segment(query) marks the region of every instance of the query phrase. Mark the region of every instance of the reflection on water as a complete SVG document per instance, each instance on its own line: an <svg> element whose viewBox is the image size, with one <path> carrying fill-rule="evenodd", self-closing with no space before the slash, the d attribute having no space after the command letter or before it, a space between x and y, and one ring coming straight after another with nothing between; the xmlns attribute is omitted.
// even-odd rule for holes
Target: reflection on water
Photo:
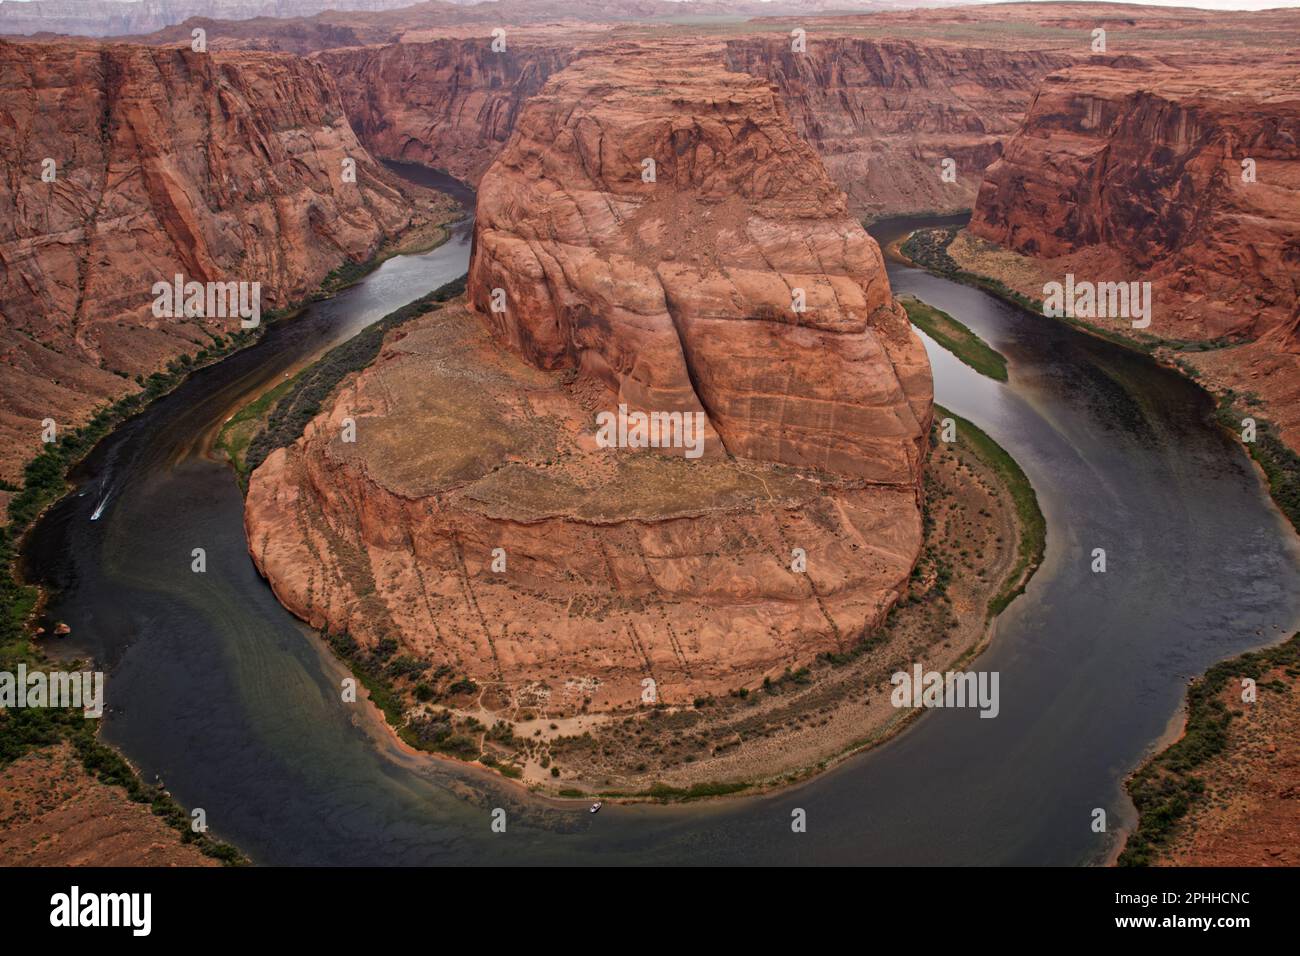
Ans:
<svg viewBox="0 0 1300 956"><path fill-rule="evenodd" d="M51 614L72 624L69 650L92 653L110 668L104 733L150 777L158 773L184 805L204 807L215 833L266 864L400 864L505 862L1081 863L1103 857L1113 837L1090 833L1091 810L1106 806L1113 821L1125 814L1120 782L1177 709L1187 679L1219 659L1282 637L1297 619L1295 538L1266 499L1242 451L1208 423L1209 402L1193 386L1143 359L1040 318L1024 315L977 291L891 264L893 286L956 316L1009 358L1011 382L1001 386L931 347L938 400L981 425L1019 460L1037 490L1050 527L1045 565L1000 621L996 641L974 667L1001 671L1002 713L993 721L964 710L936 711L884 746L800 788L772 796L680 807L608 807L598 816L528 797L480 773L399 751L371 713L338 702L342 670L313 635L281 608L248 559L238 490L227 467L200 454L194 440L304 359L466 270L468 229L455 239L434 252L390 260L357 287L268 332L262 343L198 374L101 445L77 476L81 489L115 488L100 521L89 521L103 494L71 495L41 523L26 557L38 578L61 589ZM489 832L489 809L507 808L507 833ZM1089 553L1106 548L1108 573L1089 573ZM207 574L189 571L193 547L207 549ZM808 833L790 833L790 809L808 813Z"/></svg>

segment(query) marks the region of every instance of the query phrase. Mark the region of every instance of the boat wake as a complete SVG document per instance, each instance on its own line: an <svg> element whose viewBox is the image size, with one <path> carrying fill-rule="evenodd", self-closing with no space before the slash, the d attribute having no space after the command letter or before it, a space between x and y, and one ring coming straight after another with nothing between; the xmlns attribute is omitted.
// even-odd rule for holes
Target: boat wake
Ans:
<svg viewBox="0 0 1300 956"><path fill-rule="evenodd" d="M90 518L91 521L97 521L103 513L110 499L113 489L110 488L104 495L94 510Z"/></svg>

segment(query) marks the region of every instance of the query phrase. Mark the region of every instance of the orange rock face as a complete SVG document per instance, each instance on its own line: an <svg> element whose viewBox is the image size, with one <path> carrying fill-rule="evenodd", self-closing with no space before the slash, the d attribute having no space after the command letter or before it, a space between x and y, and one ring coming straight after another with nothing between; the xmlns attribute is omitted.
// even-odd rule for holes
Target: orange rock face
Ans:
<svg viewBox="0 0 1300 956"><path fill-rule="evenodd" d="M159 319L152 314L153 283L181 274L190 280L260 282L263 312L303 296L344 260L362 260L374 251L385 234L406 224L411 212L400 191L360 146L344 116L333 81L322 68L297 58L270 54L204 54L125 45L0 43L0 155L9 174L0 185L0 422L6 478L40 449L40 421L48 416L65 428L84 418L96 405L135 390L134 376L150 374L171 359L212 345L212 335L238 331L239 319ZM344 183L341 174L345 158L356 160L356 183Z"/></svg>
<svg viewBox="0 0 1300 956"><path fill-rule="evenodd" d="M505 151L482 180L468 299L391 332L379 360L347 384L296 444L273 453L251 477L246 514L250 552L284 603L312 624L347 633L364 649L393 636L406 656L487 682L498 706L541 707L548 713L624 708L652 699L674 704L744 686L852 642L881 621L907 581L921 544L920 483L932 390L925 352L890 295L880 255L766 83L725 69L717 58L630 51L575 61L529 102ZM634 410L698 412L707 424L708 454L601 447L598 416L622 402ZM807 311L791 311L791 289L806 292ZM344 418L356 421L356 442L341 440ZM506 311L492 312L493 289L504 289ZM645 181L643 159L655 157L655 182Z"/></svg>
<svg viewBox="0 0 1300 956"><path fill-rule="evenodd" d="M1293 69L1199 66L1186 72L1151 65L1144 69L1077 67L1046 78L1021 129L987 173L970 228L977 235L1027 255L1059 260L1062 270L1080 262L1080 278L1101 281L1151 280L1154 300L1151 333L1174 339L1253 339L1292 320L1297 308L1296 268L1300 265L1300 89Z"/></svg>
<svg viewBox="0 0 1300 956"><path fill-rule="evenodd" d="M710 56L628 53L579 59L528 103L509 148L482 181L468 291L470 300L501 338L541 368L574 368L602 381L631 409L704 413L727 451L734 456L817 468L882 483L914 484L918 478L932 395L926 355L890 294L879 250L856 221L813 150L797 136L776 93L754 77L726 72Z"/></svg>

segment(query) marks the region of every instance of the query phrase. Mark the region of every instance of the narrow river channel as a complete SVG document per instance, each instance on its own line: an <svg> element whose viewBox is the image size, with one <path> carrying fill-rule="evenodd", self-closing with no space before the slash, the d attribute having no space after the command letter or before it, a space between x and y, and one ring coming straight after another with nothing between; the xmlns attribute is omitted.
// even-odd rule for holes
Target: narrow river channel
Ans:
<svg viewBox="0 0 1300 956"><path fill-rule="evenodd" d="M1001 714L987 721L968 710L929 713L893 741L797 789L773 795L682 806L608 807L598 815L523 795L474 770L398 751L371 710L339 704L337 689L344 672L314 635L280 607L246 555L240 494L231 471L207 450L224 419L290 371L388 312L466 272L470 230L462 226L452 240L430 253L392 258L355 287L268 331L260 343L202 371L103 442L75 474L76 491L39 522L24 554L28 575L55 590L49 615L72 625L66 652L92 655L109 670L104 737L188 807L203 807L214 832L263 864L686 863L1082 864L1105 859L1129 814L1121 782L1177 712L1187 680L1218 660L1285 637L1300 617L1300 549L1241 450L1209 423L1210 400L1193 385L1139 356L1015 309L975 290L891 263L891 283L960 319L1009 359L1010 383L986 380L931 345L938 401L983 427L1019 461L1036 488L1049 526L1046 564L1000 620L993 646L971 666L1001 672ZM1112 832L1094 835L1089 826L1093 807L1108 808ZM882 243L927 221L882 223ZM807 810L808 832L793 835L788 822L794 806ZM489 809L507 808L507 833L491 833ZM207 549L207 574L189 570L194 547ZM1107 550L1107 573L1088 570L1094 547Z"/></svg>

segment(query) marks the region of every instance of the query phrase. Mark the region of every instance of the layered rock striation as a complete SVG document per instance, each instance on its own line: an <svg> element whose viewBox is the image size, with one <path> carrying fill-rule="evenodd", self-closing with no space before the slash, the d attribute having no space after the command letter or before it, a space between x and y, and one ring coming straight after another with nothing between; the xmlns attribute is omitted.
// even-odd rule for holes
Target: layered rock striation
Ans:
<svg viewBox="0 0 1300 956"><path fill-rule="evenodd" d="M727 41L724 60L731 69L767 78L777 87L799 133L818 151L831 177L844 189L855 212L877 214L970 209L986 167L1000 156L1003 140L1017 128L1042 77L1071 64L1075 58L1067 53L965 47L896 39L869 39L812 34L805 53L792 52L789 38L748 37ZM951 159L953 177L943 177L944 160Z"/></svg>
<svg viewBox="0 0 1300 956"><path fill-rule="evenodd" d="M548 78L572 60L577 52L568 44L510 43L504 52L493 52L489 38L477 37L327 51L316 57L337 80L347 114L359 138L376 157L414 162L442 170L475 185L508 140L525 102L540 89Z"/></svg>
<svg viewBox="0 0 1300 956"><path fill-rule="evenodd" d="M848 195L851 210L857 215L971 208L984 169L1000 154L1002 142L1019 124L1040 78L1075 61L1065 53L960 48L947 45L813 35L806 53L792 53L788 37L744 36L707 49L731 70L765 78L775 85L798 133L817 150L830 176ZM611 46L607 38L591 35L571 39L544 35L512 39L505 52L492 52L489 37L475 37L328 50L316 56L337 78L348 114L359 137L376 157L430 164L474 184L504 146L527 100L538 92L548 77L579 57ZM943 160L953 160L951 182L943 176Z"/></svg>
<svg viewBox="0 0 1300 956"><path fill-rule="evenodd" d="M670 55L632 52L579 59L530 102L506 152L482 183L468 293L499 337L541 368L571 367L602 381L631 409L704 412L728 452L735 456L812 467L878 482L915 483L919 469L931 396L928 362L891 295L878 248L848 212L846 202L811 148L797 136L778 96L765 84L691 53Z"/></svg>
<svg viewBox="0 0 1300 956"><path fill-rule="evenodd" d="M343 113L334 82L322 67L291 56L268 54L205 54L125 45L0 43L0 153L10 174L0 185L0 419L6 478L40 449L41 419L52 418L63 428L81 421L96 405L137 389L136 376L147 376L181 354L194 354L240 328L240 318L156 317L153 284L182 275L187 281L259 283L263 313L313 291L330 269L372 255L385 235L407 224L412 205L357 141ZM344 159L355 163L355 182L344 181Z"/></svg>
<svg viewBox="0 0 1300 956"><path fill-rule="evenodd" d="M1076 67L1046 78L1021 128L986 175L970 227L973 233L1019 253L1089 270L1078 278L1119 281L1141 278L1155 283L1156 313L1151 332L1174 339L1254 338L1289 321L1296 314L1300 257L1300 88L1291 69L1224 67L1183 71L1152 64L1136 69Z"/></svg>

